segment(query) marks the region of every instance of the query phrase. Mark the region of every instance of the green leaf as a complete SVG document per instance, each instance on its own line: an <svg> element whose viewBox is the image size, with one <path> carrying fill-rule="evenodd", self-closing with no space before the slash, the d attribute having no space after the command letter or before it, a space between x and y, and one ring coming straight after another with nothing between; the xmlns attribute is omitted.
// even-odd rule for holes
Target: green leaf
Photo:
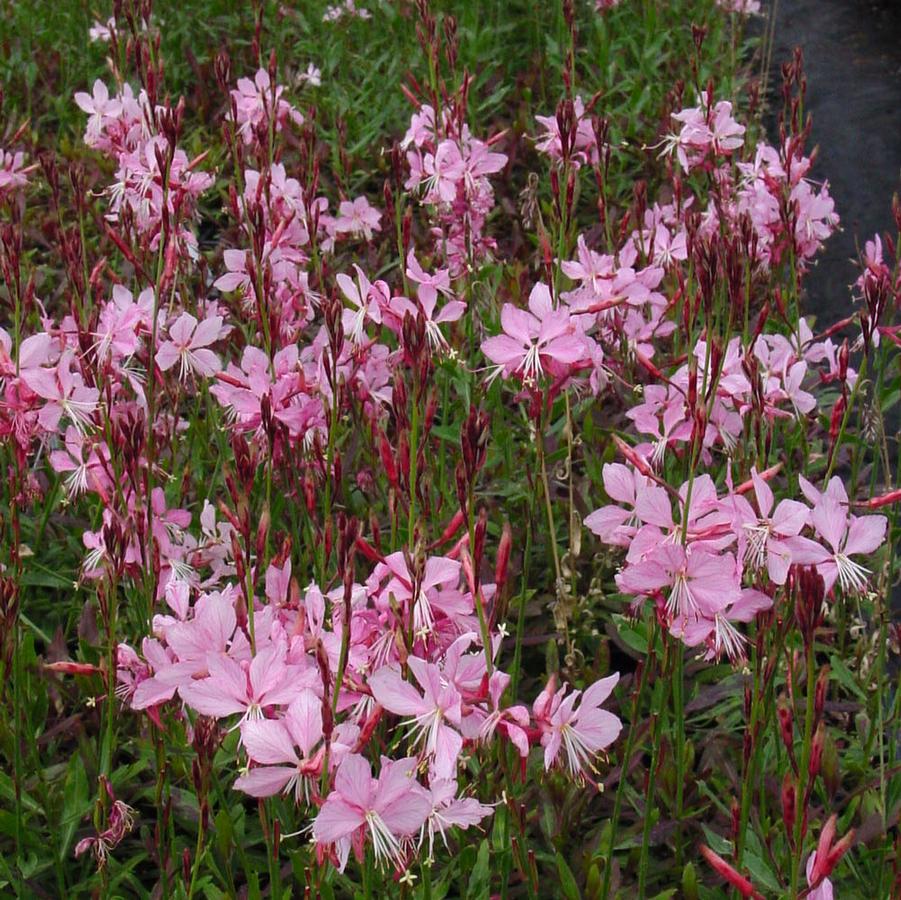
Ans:
<svg viewBox="0 0 901 900"><path fill-rule="evenodd" d="M769 891L778 893L781 889L777 879L765 862L759 857L753 853L746 851L743 857L743 862L750 873L756 886L763 886Z"/></svg>
<svg viewBox="0 0 901 900"><path fill-rule="evenodd" d="M560 882L559 886L563 896L570 900L581 900L581 895L575 878L569 866L559 851L556 854L556 863L558 875Z"/></svg>
<svg viewBox="0 0 901 900"><path fill-rule="evenodd" d="M867 697L863 690L855 680L853 674L841 659L836 655L830 656L830 666L837 679L842 686L865 704L867 701Z"/></svg>
<svg viewBox="0 0 901 900"><path fill-rule="evenodd" d="M479 848L477 858L470 877L466 895L469 900L483 900L490 896L489 847L487 839L483 839Z"/></svg>
<svg viewBox="0 0 901 900"><path fill-rule="evenodd" d="M702 825L707 843L713 851L722 856L729 856L733 853L732 843L709 829L706 825Z"/></svg>
<svg viewBox="0 0 901 900"><path fill-rule="evenodd" d="M76 830L80 822L89 810L91 801L88 795L88 788L86 772L80 755L76 752L71 758L67 770L64 789L63 811L61 825L61 837L59 851L60 860L66 859Z"/></svg>

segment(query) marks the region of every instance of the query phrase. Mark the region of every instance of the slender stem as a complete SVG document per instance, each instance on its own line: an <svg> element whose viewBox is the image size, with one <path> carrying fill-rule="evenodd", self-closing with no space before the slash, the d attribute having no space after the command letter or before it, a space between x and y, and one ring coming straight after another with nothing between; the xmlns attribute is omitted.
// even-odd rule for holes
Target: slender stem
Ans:
<svg viewBox="0 0 901 900"><path fill-rule="evenodd" d="M674 751L676 774L675 818L676 824L676 869L681 870L683 859L682 822L684 795L685 767L684 653L680 640L674 638L672 650L675 655L675 669L672 682L674 715L675 723Z"/></svg>
<svg viewBox="0 0 901 900"><path fill-rule="evenodd" d="M650 833L653 816L652 811L654 807L656 792L656 777L660 762L660 755L663 728L662 723L668 704L672 678L664 677L661 684L655 686L655 693L659 689L659 695L653 705L651 713L652 747L651 760L645 796L644 821L642 831L642 839L639 862L639 871L638 894L639 900L644 900L646 895L648 870ZM670 649L667 644L663 668L664 672L670 672L672 667L669 659Z"/></svg>
<svg viewBox="0 0 901 900"><path fill-rule="evenodd" d="M554 567L555 581L555 594L558 612L558 625L562 623L568 650L570 643L568 629L568 617L562 603L563 583L562 572L556 538L556 532L544 446L544 430L545 414L541 415L539 432L536 436L536 449L543 490L544 502L549 531L548 539L551 549Z"/></svg>
<svg viewBox="0 0 901 900"><path fill-rule="evenodd" d="M412 400L410 435L410 465L409 488L408 546L412 554L414 548L415 530L417 513L416 506L416 497L418 481L419 425L419 391L418 378L414 377L414 384Z"/></svg>
<svg viewBox="0 0 901 900"><path fill-rule="evenodd" d="M532 522L534 514L535 499L533 490L529 495L529 500L527 510L525 543L523 554L522 581L514 642L514 653L512 669L511 697L516 700L520 678L522 654L522 645L525 623L525 614L527 601L532 547Z"/></svg>
<svg viewBox="0 0 901 900"><path fill-rule="evenodd" d="M791 863L791 898L799 898L799 887L805 821L805 812L808 800L808 781L813 729L816 672L813 639L806 649L806 704L802 752L796 797L793 853Z"/></svg>
<svg viewBox="0 0 901 900"><path fill-rule="evenodd" d="M610 835L607 848L601 894L601 900L607 900L609 894L611 882L613 857L621 807L628 770L638 730L638 721L642 698L646 681L645 673L647 669L643 668L637 683L637 688L634 694L632 706L630 724L622 759L620 776L616 790L613 812L610 821ZM653 646L651 636L652 630L649 629L648 658L650 662L650 652Z"/></svg>

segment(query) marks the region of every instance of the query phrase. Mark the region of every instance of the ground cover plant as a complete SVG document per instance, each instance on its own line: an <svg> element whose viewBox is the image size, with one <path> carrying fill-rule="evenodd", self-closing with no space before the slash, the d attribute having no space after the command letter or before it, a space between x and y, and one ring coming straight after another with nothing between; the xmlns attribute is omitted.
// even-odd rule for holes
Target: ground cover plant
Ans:
<svg viewBox="0 0 901 900"><path fill-rule="evenodd" d="M10 2L0 25L0 301L0 449L4 464L0 550L0 891L15 897L891 897L901 890L897 661L900 632L891 612L899 484L895 406L901 396L898 234L868 238L842 315L828 326L804 279L840 219L809 143L800 52L771 78L770 37L754 0L628 0L550 4L351 0L297 4L122 0L109 9Z"/></svg>

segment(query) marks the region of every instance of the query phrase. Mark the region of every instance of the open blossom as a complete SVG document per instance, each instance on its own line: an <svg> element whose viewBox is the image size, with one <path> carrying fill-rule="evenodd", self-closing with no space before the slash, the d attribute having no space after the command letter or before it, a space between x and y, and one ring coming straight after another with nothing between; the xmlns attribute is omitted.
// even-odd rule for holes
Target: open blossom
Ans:
<svg viewBox="0 0 901 900"><path fill-rule="evenodd" d="M793 557L796 562L803 565L815 565L823 579L828 593L837 581L841 589L847 592L861 592L866 586L869 570L851 557L871 554L884 543L888 522L885 516L853 516L848 513L847 498L840 482L834 479L833 493L826 492L820 495L810 515L810 520L818 536L825 542L825 546L805 538L797 539Z"/></svg>
<svg viewBox="0 0 901 900"><path fill-rule="evenodd" d="M370 765L362 755L348 754L336 772L334 788L329 794L312 825L313 838L320 846L335 845L342 871L352 847L358 859L362 860L364 841L371 840L377 862L394 865L398 869L404 868L405 845L422 827L431 813L433 806L429 794L415 779L417 760L413 757L393 761L382 756L378 778L373 778Z"/></svg>
<svg viewBox="0 0 901 900"><path fill-rule="evenodd" d="M424 755L433 761L435 775L439 778L455 777L457 762L463 743L462 737L454 726L459 727L461 716L461 696L453 687L443 683L442 674L439 668L412 655L407 662L422 690L423 694L402 678L397 669L382 667L369 678L369 684L376 701L386 709L396 714L410 717L407 721L413 725L415 743L421 743Z"/></svg>
<svg viewBox="0 0 901 900"><path fill-rule="evenodd" d="M477 825L485 818L493 813L493 807L481 803L473 798L458 798L457 793L458 788L456 780L435 778L430 781L429 790L432 806L431 812L421 829L420 845L424 842L427 835L428 847L427 863L434 858L434 838L438 833L447 849L447 828L456 827L464 830Z"/></svg>
<svg viewBox="0 0 901 900"><path fill-rule="evenodd" d="M809 509L802 503L789 499L782 499L776 506L773 491L753 468L752 477L759 515L755 514L749 503L741 495L733 495L729 502L733 503L742 532L740 542L744 544L743 560L752 569L765 568L773 582L780 585L785 583L792 560L792 541L809 522Z"/></svg>
<svg viewBox="0 0 901 900"><path fill-rule="evenodd" d="M22 377L26 384L33 392L46 401L38 416L39 423L47 431L57 431L61 418L66 417L72 425L83 433L90 429L93 423L93 414L97 408L100 395L98 389L86 386L83 378L77 367L72 353L67 350L54 368L35 367L23 372Z"/></svg>
<svg viewBox="0 0 901 900"><path fill-rule="evenodd" d="M84 92L76 92L74 96L75 101L80 108L89 115L85 136L86 143L92 145L100 139L105 127L109 121L118 119L123 109L122 102L118 97L111 97L107 86L102 80L98 79L94 83L91 95Z"/></svg>
<svg viewBox="0 0 901 900"><path fill-rule="evenodd" d="M221 367L218 357L207 347L221 336L222 316L212 316L199 322L191 313L184 312L169 328L169 340L162 342L156 356L157 365L164 372L179 362L179 378L184 381L190 371L202 377L212 377Z"/></svg>
<svg viewBox="0 0 901 900"><path fill-rule="evenodd" d="M381 304L389 299L389 293L384 282L371 283L360 267L353 264L357 275L356 284L347 274L341 273L335 277L343 295L356 308L344 309L343 322L345 332L353 343L359 343L363 340L365 323L370 320L378 324L382 321Z"/></svg>
<svg viewBox="0 0 901 900"><path fill-rule="evenodd" d="M465 313L466 305L463 301L456 299L450 284L449 270L439 269L430 274L423 270L411 248L407 258L406 277L417 284L417 296L419 311L425 319L426 331L431 346L435 349L446 348L448 344L438 325L458 321ZM439 310L437 307L439 294L447 298Z"/></svg>
<svg viewBox="0 0 901 900"><path fill-rule="evenodd" d="M583 524L607 543L617 546L628 547L641 524L634 511L638 492L645 486L646 481L645 477L631 468L620 463L605 463L602 472L603 482L607 494L614 503L601 508L586 516Z"/></svg>
<svg viewBox="0 0 901 900"><path fill-rule="evenodd" d="M338 215L335 222L335 229L338 234L347 234L367 240L372 238L373 233L380 230L381 212L371 205L365 196L360 196L351 201L342 201L339 205Z"/></svg>
<svg viewBox="0 0 901 900"><path fill-rule="evenodd" d="M270 707L290 702L296 696L298 669L285 663L285 647L281 645L261 649L247 666L222 653L208 653L207 658L208 677L182 684L179 691L186 703L202 714L219 718L241 713L242 720L262 718L265 710Z"/></svg>
<svg viewBox="0 0 901 900"><path fill-rule="evenodd" d="M554 309L548 287L540 282L531 291L528 311L506 303L501 312L502 335L488 338L482 343L482 351L506 378L517 374L524 382L535 384L546 374L565 375L575 363L585 360L588 354L585 338L572 321L569 310L564 307Z"/></svg>
<svg viewBox="0 0 901 900"><path fill-rule="evenodd" d="M241 775L235 784L236 788L256 797L270 796L280 792L294 791L296 800L306 795L310 779L318 777L321 767L321 754L313 754L323 737L322 724L322 700L310 688L301 688L291 701L283 719L246 719L241 726L242 743L249 756L258 766Z"/></svg>
<svg viewBox="0 0 901 900"><path fill-rule="evenodd" d="M65 431L65 450L55 450L51 452L50 461L54 471L65 474L66 491L70 499L89 490L94 491L106 499L111 483L107 474L109 470L108 451L105 444L91 442L85 434L72 424Z"/></svg>
<svg viewBox="0 0 901 900"><path fill-rule="evenodd" d="M680 544L661 543L644 560L628 567L617 577L617 584L623 592L652 595L656 592L666 592L666 610L673 619L688 621L720 609L723 605L738 600L739 592L735 576L735 561L731 554L719 554L703 549L688 550Z"/></svg>
<svg viewBox="0 0 901 900"><path fill-rule="evenodd" d="M113 33L116 27L116 22L114 17L110 17L104 22L96 19L89 30L89 39L93 42L105 43L110 41Z"/></svg>
<svg viewBox="0 0 901 900"><path fill-rule="evenodd" d="M32 167L25 168L25 157L22 151L11 152L0 149L0 198L10 192L24 188L27 183L27 175Z"/></svg>
<svg viewBox="0 0 901 900"><path fill-rule="evenodd" d="M745 588L736 596L730 593L730 600L715 610L709 607L701 610L695 618L678 618L671 624L670 633L681 640L688 647L707 646L705 657L709 661L725 656L734 662L744 658L746 639L734 626L734 622L748 623L754 620L759 613L772 608L773 599L761 591Z"/></svg>
<svg viewBox="0 0 901 900"><path fill-rule="evenodd" d="M269 73L261 67L252 78L238 78L237 87L230 92L233 108L228 118L233 118L244 143L249 144L256 140L261 129L266 129L272 123L273 130L279 133L289 120L300 126L304 120L302 114L283 98L284 86L272 84Z"/></svg>
<svg viewBox="0 0 901 900"><path fill-rule="evenodd" d="M672 118L681 125L679 133L668 139L668 144L675 147L678 160L682 168L688 172L705 161L710 156L728 156L744 144L745 127L734 120L732 103L724 100L715 102L709 93L705 92L701 106L688 108L672 114Z"/></svg>
<svg viewBox="0 0 901 900"><path fill-rule="evenodd" d="M321 71L314 63L309 63L306 70L297 76L298 82L308 84L313 87L317 87L321 86Z"/></svg>
<svg viewBox="0 0 901 900"><path fill-rule="evenodd" d="M618 673L596 682L584 691L575 690L567 694L566 685L555 691L553 678L533 704L533 714L542 733L541 743L544 748L544 765L548 770L557 762L562 750L563 754L562 763L574 778L586 778L588 770L595 771L593 761L598 754L617 739L623 723L613 714L599 707L606 701L619 679Z"/></svg>

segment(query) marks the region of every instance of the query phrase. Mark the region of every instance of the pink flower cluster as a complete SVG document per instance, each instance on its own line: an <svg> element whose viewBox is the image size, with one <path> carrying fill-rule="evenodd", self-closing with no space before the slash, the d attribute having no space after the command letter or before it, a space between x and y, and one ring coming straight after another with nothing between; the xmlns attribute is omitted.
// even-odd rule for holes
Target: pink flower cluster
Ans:
<svg viewBox="0 0 901 900"><path fill-rule="evenodd" d="M143 89L136 98L129 84L123 85L119 93L112 97L105 84L98 79L94 84L92 94L77 92L75 102L89 117L84 138L86 143L114 160L117 164L116 181L109 190L110 202L107 218L117 223L126 212L141 237L149 242L150 249L155 249L161 241L164 211L168 220L181 223L176 239L191 254L196 255L196 238L185 223L190 222L198 197L213 184L213 175L196 170L203 157L192 160L174 144L175 113L160 106L153 108Z"/></svg>
<svg viewBox="0 0 901 900"><path fill-rule="evenodd" d="M407 189L421 192L421 202L434 207L436 216L433 231L436 247L443 248L451 275L456 277L490 253L495 247L494 241L484 232L486 219L494 204L494 194L487 176L500 172L507 164L507 155L490 150L492 142L486 143L473 137L465 123L461 124L458 117L446 109L440 123L436 122L435 110L425 103L413 116L402 146L406 148L410 174L405 185Z"/></svg>
<svg viewBox="0 0 901 900"><path fill-rule="evenodd" d="M323 21L330 22L335 22L340 20L345 17L352 18L358 18L364 20L370 19L372 15L370 11L362 7L358 7L354 0L343 0L345 2L329 6L323 16Z"/></svg>
<svg viewBox="0 0 901 900"><path fill-rule="evenodd" d="M802 492L810 505L787 498L777 504L772 490L762 475L753 470L751 482L720 495L709 474L698 475L674 491L652 473L642 456L634 464L607 463L603 471L605 490L613 503L590 514L584 523L607 544L626 548L625 564L615 580L621 591L638 601L651 598L671 633L690 647L703 646L709 659L724 654L735 660L743 656L744 639L733 623L749 621L772 606L775 591L786 582L792 565L813 565L823 579L827 593L837 584L847 594L865 590L869 571L853 557L872 554L884 543L887 524L885 516L853 516L841 479L833 477L823 493L800 476ZM744 496L753 489L754 505Z"/></svg>
<svg viewBox="0 0 901 900"><path fill-rule="evenodd" d="M270 140L269 130L273 129L275 133L280 132L289 120L296 125L302 125L304 120L302 114L282 97L285 87L273 83L267 71L261 67L253 78L239 78L235 89L231 91L232 107L228 117L235 125L245 144L250 144L255 141L265 145Z"/></svg>
<svg viewBox="0 0 901 900"><path fill-rule="evenodd" d="M726 12L747 16L752 15L759 15L761 12L761 6L759 0L717 0L717 5Z"/></svg>
<svg viewBox="0 0 901 900"><path fill-rule="evenodd" d="M511 677L495 666L502 635L495 629L487 649L479 637L478 603L490 622L494 585L473 583L464 541L447 556L428 557L418 571L411 571L401 551L379 559L366 583L348 582L325 594L313 583L302 594L292 577L290 560L271 564L265 575L266 597L253 599L249 610L242 590L224 578L234 568L226 541L219 541L225 556L203 555L199 542L191 581L170 579L164 596L170 612L153 618L153 636L144 640L140 655L126 645L119 646L119 691L132 707L159 717L162 705L176 702L241 729L241 750L247 761L234 787L257 798L285 792L316 812L311 831L320 851L343 867L352 848L359 858L364 844L370 842L379 860L405 869L413 847L429 845L450 826L469 827L491 814L492 807L457 792L466 756L494 738L508 739L524 760L533 744L543 747L545 768L562 767L574 778L591 780L597 756L616 739L621 727L618 717L601 708L618 680L615 674L581 691L556 686L553 678L530 709L503 702ZM396 716L417 755L394 760L383 756L375 777L363 753L379 720ZM203 565L210 566L210 576L197 584Z"/></svg>
<svg viewBox="0 0 901 900"><path fill-rule="evenodd" d="M577 94L572 103L572 113L575 121L568 130L557 116L536 116L536 120L545 130L536 140L536 149L556 162L562 161L565 157L577 168L584 164L597 165L599 158L599 148L591 117L586 111L584 101ZM564 131L568 135L570 130L572 134L571 146L567 146L564 153L563 138ZM615 0L604 8L611 8L619 0Z"/></svg>
<svg viewBox="0 0 901 900"><path fill-rule="evenodd" d="M748 248L749 254L764 266L776 266L791 253L803 265L814 257L824 242L837 228L839 220L826 183L818 188L806 177L812 160L804 155L802 137L787 138L781 150L762 142L757 145L751 158L736 160L737 152L745 145L745 127L734 120L731 102L715 100L706 92L699 106L684 109L671 116L681 128L664 140L665 152L675 152L680 167L687 173L702 170L709 173L716 187L701 214L700 235L708 237L724 226L739 234L745 219L752 224L755 239L754 246Z"/></svg>

